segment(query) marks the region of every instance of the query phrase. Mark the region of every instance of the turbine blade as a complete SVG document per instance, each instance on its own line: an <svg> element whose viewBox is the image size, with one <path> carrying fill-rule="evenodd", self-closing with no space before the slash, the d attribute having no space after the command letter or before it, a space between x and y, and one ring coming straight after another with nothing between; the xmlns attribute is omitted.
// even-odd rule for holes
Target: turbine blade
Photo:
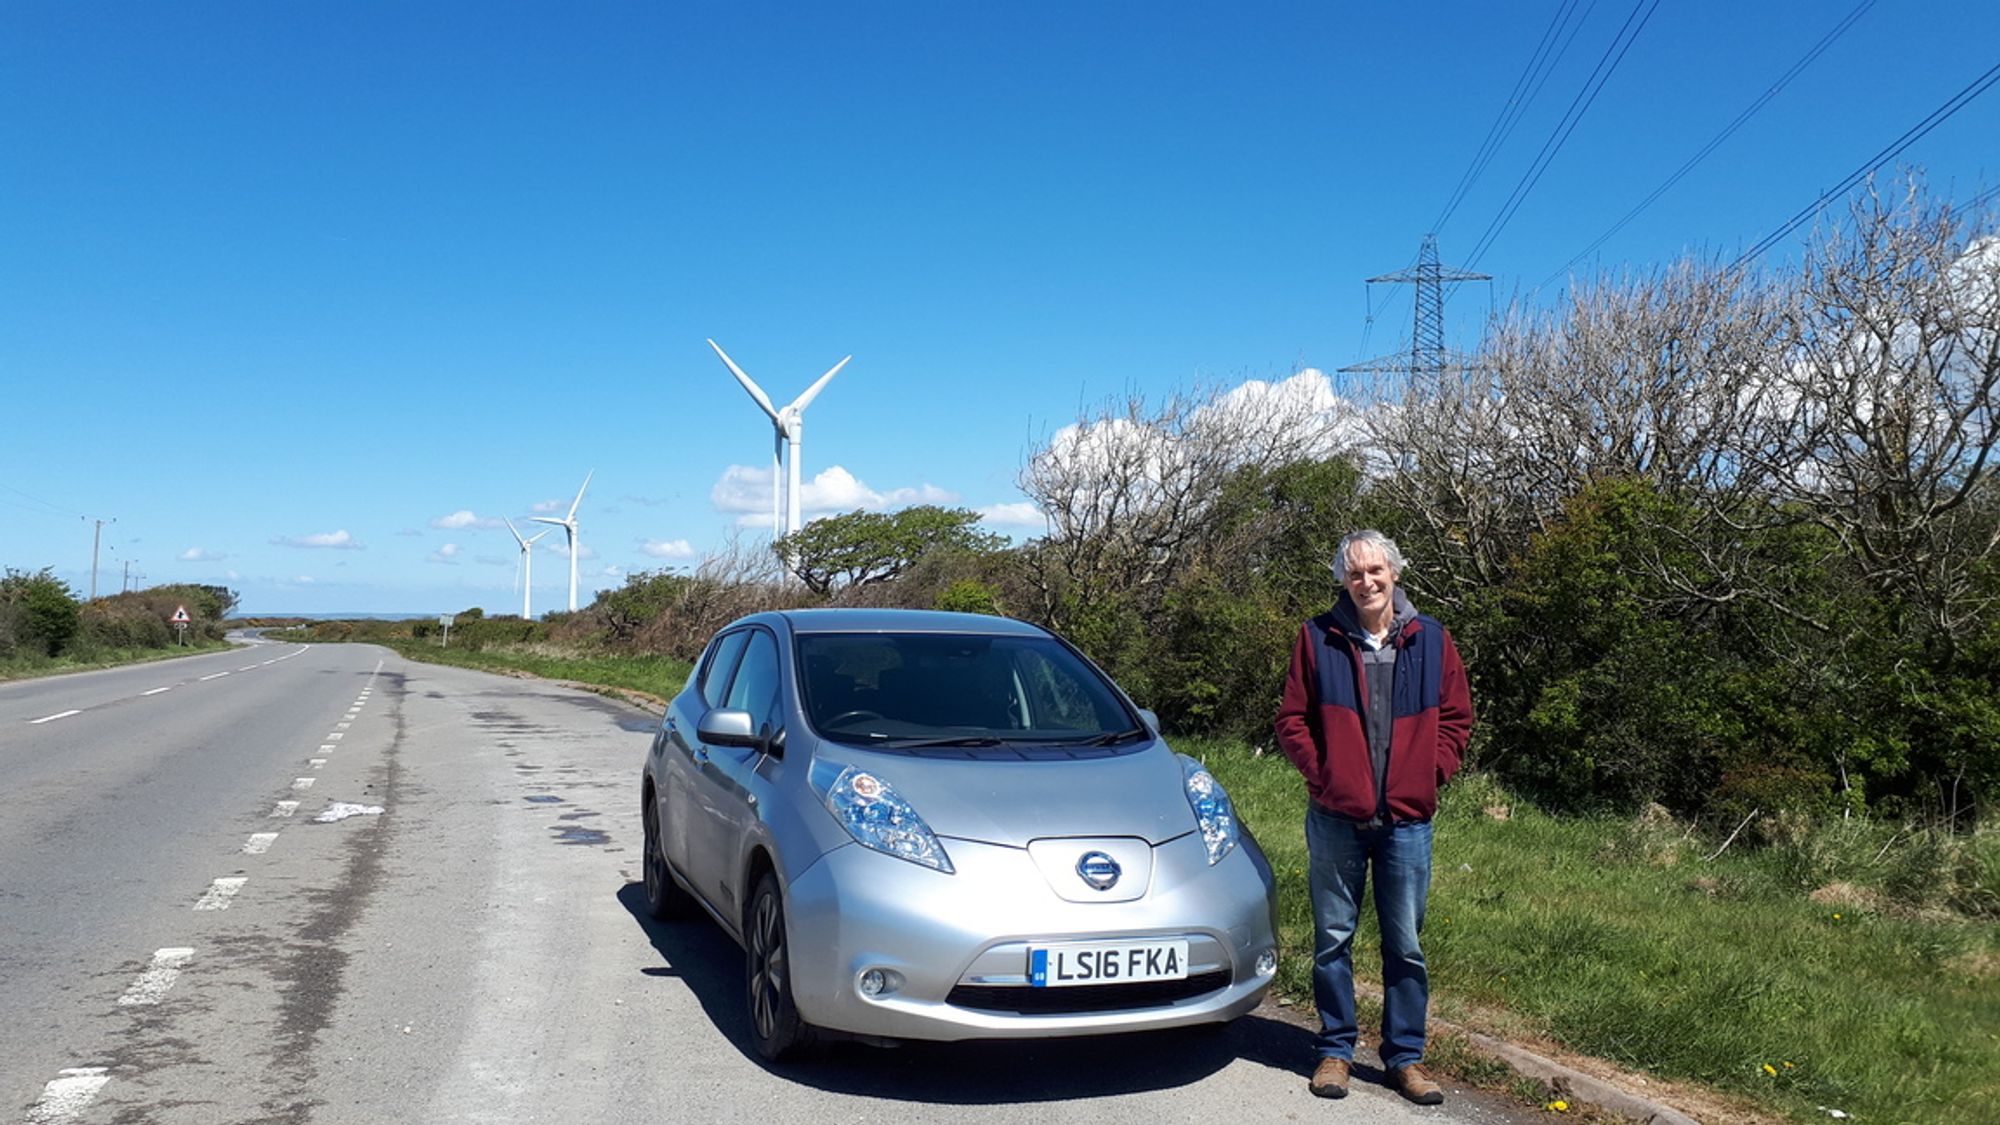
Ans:
<svg viewBox="0 0 2000 1125"><path fill-rule="evenodd" d="M839 371L852 359L851 355L840 361L824 374L792 403L788 410L803 411Z"/></svg>
<svg viewBox="0 0 2000 1125"><path fill-rule="evenodd" d="M524 540L522 544L524 551L532 544L547 535L550 531L544 530Z"/></svg>
<svg viewBox="0 0 2000 1125"><path fill-rule="evenodd" d="M594 473L594 469L588 472L585 481L580 489L567 514L566 519L573 521L576 511Z"/></svg>
<svg viewBox="0 0 2000 1125"><path fill-rule="evenodd" d="M710 338L708 342L739 382L767 415L776 423L779 421L779 413L763 390Z"/></svg>
<svg viewBox="0 0 2000 1125"><path fill-rule="evenodd" d="M568 520L549 517L541 517L529 517L530 522L540 522L556 526L568 526Z"/></svg>
<svg viewBox="0 0 2000 1125"><path fill-rule="evenodd" d="M511 520L503 516L503 521L525 551L528 541L523 539L518 530L511 522Z"/></svg>

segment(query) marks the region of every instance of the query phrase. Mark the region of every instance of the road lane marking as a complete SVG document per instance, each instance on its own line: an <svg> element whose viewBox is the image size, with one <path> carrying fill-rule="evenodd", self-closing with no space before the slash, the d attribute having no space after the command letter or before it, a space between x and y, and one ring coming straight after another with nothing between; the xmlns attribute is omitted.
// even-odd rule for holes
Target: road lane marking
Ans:
<svg viewBox="0 0 2000 1125"><path fill-rule="evenodd" d="M159 694L171 690L171 686L152 689L141 693L142 696L149 696Z"/></svg>
<svg viewBox="0 0 2000 1125"><path fill-rule="evenodd" d="M40 1098L27 1114L28 1125L54 1125L75 1120L86 1109L109 1080L106 1067L79 1067L59 1070L59 1077L47 1083Z"/></svg>
<svg viewBox="0 0 2000 1125"><path fill-rule="evenodd" d="M246 666L237 669L238 672L247 672L255 669L256 665Z"/></svg>
<svg viewBox="0 0 2000 1125"><path fill-rule="evenodd" d="M194 949L183 947L157 949L148 968L143 971L117 1002L122 1006L144 1006L157 1004L172 986L183 968L192 957Z"/></svg>
<svg viewBox="0 0 2000 1125"><path fill-rule="evenodd" d="M310 788L313 784L315 779L311 777L296 778L292 786L293 790L302 790Z"/></svg>
<svg viewBox="0 0 2000 1125"><path fill-rule="evenodd" d="M204 682L232 674L227 671L223 671L199 678L198 682Z"/></svg>
<svg viewBox="0 0 2000 1125"><path fill-rule="evenodd" d="M278 834L274 832L264 832L250 835L245 844L243 850L246 854L264 854L275 841Z"/></svg>
<svg viewBox="0 0 2000 1125"><path fill-rule="evenodd" d="M323 767L327 760L323 758L309 758L308 761L310 766L315 769Z"/></svg>
<svg viewBox="0 0 2000 1125"><path fill-rule="evenodd" d="M262 662L261 666L269 666L277 662L275 659Z"/></svg>
<svg viewBox="0 0 2000 1125"><path fill-rule="evenodd" d="M278 801L269 817L274 818L289 817L293 815L300 802L295 800Z"/></svg>
<svg viewBox="0 0 2000 1125"><path fill-rule="evenodd" d="M331 752L336 749L336 746L330 743L319 745L319 752Z"/></svg>
<svg viewBox="0 0 2000 1125"><path fill-rule="evenodd" d="M336 724L336 730L344 730L350 727L352 723L343 721Z"/></svg>
<svg viewBox="0 0 2000 1125"><path fill-rule="evenodd" d="M198 910L222 910L227 909L231 901L247 881L247 877L222 877L214 880L209 888L192 908Z"/></svg>
<svg viewBox="0 0 2000 1125"><path fill-rule="evenodd" d="M29 721L29 725L37 725L80 714L81 710L73 709Z"/></svg>
<svg viewBox="0 0 2000 1125"><path fill-rule="evenodd" d="M325 736L329 741L337 741L344 738L344 733L335 732L334 733L330 733Z"/></svg>

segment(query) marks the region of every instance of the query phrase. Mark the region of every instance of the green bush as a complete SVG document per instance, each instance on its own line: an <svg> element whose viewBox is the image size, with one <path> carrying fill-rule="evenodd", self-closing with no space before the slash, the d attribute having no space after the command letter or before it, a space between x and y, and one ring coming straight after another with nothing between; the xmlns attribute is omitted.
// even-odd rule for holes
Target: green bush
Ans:
<svg viewBox="0 0 2000 1125"><path fill-rule="evenodd" d="M80 607L68 585L54 576L51 568L28 572L8 568L0 579L0 606L5 608L6 625L0 634L10 638L10 643L19 654L44 657L55 657L69 645L79 626Z"/></svg>

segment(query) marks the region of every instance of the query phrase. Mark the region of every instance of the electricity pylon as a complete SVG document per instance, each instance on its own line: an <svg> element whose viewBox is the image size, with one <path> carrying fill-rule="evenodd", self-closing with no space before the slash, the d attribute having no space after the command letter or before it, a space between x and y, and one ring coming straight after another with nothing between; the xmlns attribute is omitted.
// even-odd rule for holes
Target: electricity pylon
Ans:
<svg viewBox="0 0 2000 1125"><path fill-rule="evenodd" d="M1416 285L1414 322L1410 349L1340 368L1340 373L1440 373L1451 366L1462 369L1473 366L1468 356L1446 350L1443 339L1443 283L1490 280L1492 276L1440 265L1435 234L1425 234L1416 265L1412 268L1367 279L1367 283L1407 283Z"/></svg>

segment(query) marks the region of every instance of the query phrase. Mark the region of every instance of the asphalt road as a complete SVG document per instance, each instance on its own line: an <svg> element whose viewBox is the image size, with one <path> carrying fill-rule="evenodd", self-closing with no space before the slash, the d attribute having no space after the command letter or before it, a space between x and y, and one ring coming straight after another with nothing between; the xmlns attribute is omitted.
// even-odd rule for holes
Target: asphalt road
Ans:
<svg viewBox="0 0 2000 1125"><path fill-rule="evenodd" d="M707 922L661 925L643 919L636 781L655 719L635 708L549 684L413 663L378 647L263 644L165 663L0 685L0 1115L31 1123L660 1122L914 1122L1507 1121L1531 1117L1459 1090L1444 1109L1419 1109L1364 1079L1344 1102L1317 1100L1305 1092L1308 1034L1274 1009L1212 1033L1178 1033L1017 1044L837 1046L804 1063L767 1069L748 1047L740 951ZM315 818L342 805L374 810L323 823Z"/></svg>

